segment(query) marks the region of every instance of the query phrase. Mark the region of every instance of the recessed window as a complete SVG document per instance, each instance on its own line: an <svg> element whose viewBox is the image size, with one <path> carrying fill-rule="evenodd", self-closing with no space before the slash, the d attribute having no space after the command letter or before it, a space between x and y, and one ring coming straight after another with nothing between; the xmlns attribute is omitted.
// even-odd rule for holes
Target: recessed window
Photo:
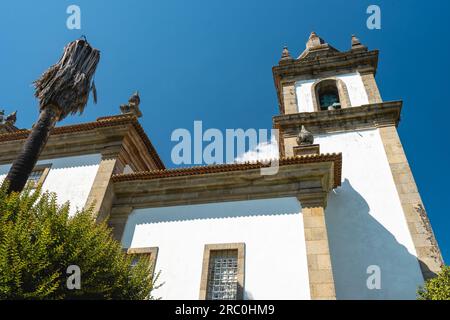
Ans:
<svg viewBox="0 0 450 320"><path fill-rule="evenodd" d="M51 164L47 164L43 165L37 165L33 170L29 176L27 183L29 183L32 188L36 188L39 184L43 184L50 170Z"/></svg>
<svg viewBox="0 0 450 320"><path fill-rule="evenodd" d="M152 273L154 272L158 251L158 247L145 247L143 248L130 248L126 251L128 255L133 255L132 263L131 265L132 267L136 266L139 261L139 259L146 256L150 259L152 269Z"/></svg>
<svg viewBox="0 0 450 320"><path fill-rule="evenodd" d="M214 244L205 246L202 277L200 295L200 299L213 300L238 300L243 299L244 265L244 243L238 243L236 244Z"/></svg>
<svg viewBox="0 0 450 320"><path fill-rule="evenodd" d="M207 300L237 300L237 295L238 282L237 279L237 270L238 250L220 250L218 251L212 251L210 254L208 277L207 296Z"/></svg>
<svg viewBox="0 0 450 320"><path fill-rule="evenodd" d="M341 107L338 88L337 89L336 81L332 80L326 80L319 83L316 90L317 97L319 102L320 110L340 109Z"/></svg>

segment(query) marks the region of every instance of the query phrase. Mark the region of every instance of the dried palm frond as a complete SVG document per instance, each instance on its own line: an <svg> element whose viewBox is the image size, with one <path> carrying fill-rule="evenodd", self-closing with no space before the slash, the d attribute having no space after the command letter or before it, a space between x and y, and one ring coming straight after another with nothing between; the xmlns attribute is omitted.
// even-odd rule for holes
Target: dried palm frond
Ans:
<svg viewBox="0 0 450 320"><path fill-rule="evenodd" d="M87 41L80 39L70 43L64 48L64 52L58 63L50 67L38 80L34 81L35 89L35 95L39 100L41 109L49 105L54 105L58 107L60 112L59 120L64 119L68 114L82 113L87 103L90 91L96 86L91 84L93 76L100 58L100 51L91 47ZM95 99L96 101L96 94L94 91Z"/></svg>

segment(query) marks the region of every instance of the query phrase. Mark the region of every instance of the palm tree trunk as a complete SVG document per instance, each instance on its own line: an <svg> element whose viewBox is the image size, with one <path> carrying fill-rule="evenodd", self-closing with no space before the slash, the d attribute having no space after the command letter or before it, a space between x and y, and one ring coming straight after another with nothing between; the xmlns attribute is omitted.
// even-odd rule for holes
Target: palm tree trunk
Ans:
<svg viewBox="0 0 450 320"><path fill-rule="evenodd" d="M14 161L10 170L5 180L9 183L8 188L8 193L15 192L21 192L23 189L42 151L46 144L51 130L55 125L55 124L58 119L58 108L50 104L49 106L42 108L38 120L27 139L15 161Z"/></svg>

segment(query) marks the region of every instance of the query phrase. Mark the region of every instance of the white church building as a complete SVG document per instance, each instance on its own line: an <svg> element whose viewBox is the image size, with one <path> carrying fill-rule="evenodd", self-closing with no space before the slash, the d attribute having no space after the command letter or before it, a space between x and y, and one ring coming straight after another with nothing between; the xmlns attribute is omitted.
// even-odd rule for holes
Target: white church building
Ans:
<svg viewBox="0 0 450 320"><path fill-rule="evenodd" d="M93 122L57 127L53 131L30 180L43 183L43 189L56 192L60 203L70 201L72 212L94 204L99 221L107 220L114 234L128 252L150 255L164 285L154 292L154 296L169 299L415 299L417 287L440 270L443 261L397 132L403 101L382 101L375 79L379 51L369 50L354 36L348 51L340 52L312 32L303 51L296 59L284 48L280 62L272 68L280 112L273 117L273 128L279 130L279 167L277 175L262 175L261 170L268 164L257 162L201 166L167 169L139 122L139 99L136 95L122 108L122 114L99 118ZM5 177L12 162L30 131L16 128L13 120L0 116L0 180Z"/></svg>

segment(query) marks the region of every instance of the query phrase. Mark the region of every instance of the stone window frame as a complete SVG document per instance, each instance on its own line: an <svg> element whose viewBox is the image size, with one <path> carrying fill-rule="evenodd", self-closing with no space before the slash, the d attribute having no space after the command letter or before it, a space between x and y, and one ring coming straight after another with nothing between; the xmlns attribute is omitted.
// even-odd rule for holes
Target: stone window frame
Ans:
<svg viewBox="0 0 450 320"><path fill-rule="evenodd" d="M212 251L237 250L237 261L238 265L237 276L237 295L236 293L237 300L243 300L244 296L245 265L245 243L222 243L218 244L206 244L204 248L201 279L200 287L200 291L199 300L206 300L207 298L208 277L209 271L210 255Z"/></svg>
<svg viewBox="0 0 450 320"><path fill-rule="evenodd" d="M150 257L151 267L151 274L153 275L154 273L157 260L158 253L159 251L159 247L142 247L140 248L133 248L123 249L125 250L127 255L147 255Z"/></svg>
<svg viewBox="0 0 450 320"><path fill-rule="evenodd" d="M42 173L37 183L33 183L33 181L28 179L27 184L30 184L31 188L34 189L38 187L38 185L41 185L42 186L46 179L50 170L52 165L51 163L46 163L48 164L43 164L37 165L33 168L32 173L38 171L42 171Z"/></svg>
<svg viewBox="0 0 450 320"><path fill-rule="evenodd" d="M321 84L328 82L334 82L338 92L341 106L341 109L351 107L351 103L347 87L343 80L335 77L329 77L327 78L319 79L312 85L311 89L314 111L318 112L326 110L321 110L319 98L318 94L318 90Z"/></svg>

